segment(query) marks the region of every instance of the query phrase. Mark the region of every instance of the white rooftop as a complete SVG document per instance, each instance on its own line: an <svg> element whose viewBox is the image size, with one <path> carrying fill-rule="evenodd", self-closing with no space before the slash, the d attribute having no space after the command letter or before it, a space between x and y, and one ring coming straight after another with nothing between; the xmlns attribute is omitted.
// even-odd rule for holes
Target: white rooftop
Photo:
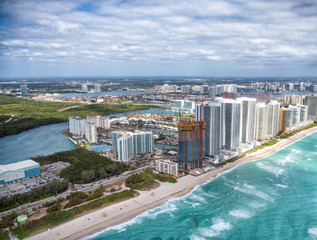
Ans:
<svg viewBox="0 0 317 240"><path fill-rule="evenodd" d="M22 169L32 167L36 167L40 164L32 160L24 160L26 161L22 161L15 163L13 163L5 165L0 165L0 173Z"/></svg>

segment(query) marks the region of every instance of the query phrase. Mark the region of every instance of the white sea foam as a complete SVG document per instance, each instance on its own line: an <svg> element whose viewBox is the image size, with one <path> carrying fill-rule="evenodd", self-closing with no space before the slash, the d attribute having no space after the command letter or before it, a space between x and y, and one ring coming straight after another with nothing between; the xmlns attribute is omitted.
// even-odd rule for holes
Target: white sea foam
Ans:
<svg viewBox="0 0 317 240"><path fill-rule="evenodd" d="M273 202L275 200L267 194L260 190L258 190L253 186L246 184L244 184L243 187L237 186L233 188L236 190L252 196L256 196L267 201Z"/></svg>
<svg viewBox="0 0 317 240"><path fill-rule="evenodd" d="M291 152L298 154L302 153L302 151L295 149L291 149Z"/></svg>
<svg viewBox="0 0 317 240"><path fill-rule="evenodd" d="M276 161L278 162L276 163L283 165L284 165L289 162L294 163L295 163L294 159L293 154L291 154L287 156L286 157Z"/></svg>
<svg viewBox="0 0 317 240"><path fill-rule="evenodd" d="M233 210L229 212L229 215L239 218L243 218L246 219L251 217L251 215L250 211L243 209L236 209L238 210Z"/></svg>
<svg viewBox="0 0 317 240"><path fill-rule="evenodd" d="M200 203L196 203L190 202L185 200L184 203L190 205L194 208L197 208L195 207L202 205Z"/></svg>
<svg viewBox="0 0 317 240"><path fill-rule="evenodd" d="M194 234L195 235L191 235L190 238L190 240L205 240L205 238L200 236L198 236Z"/></svg>
<svg viewBox="0 0 317 240"><path fill-rule="evenodd" d="M231 224L229 222L225 222L223 219L219 218L215 218L214 220L213 218L213 223L214 223L211 227L212 229L216 229L215 230L220 232L224 230L228 230L231 229Z"/></svg>
<svg viewBox="0 0 317 240"><path fill-rule="evenodd" d="M277 177L278 177L285 172L285 170L276 166L272 166L261 162L257 162L256 165L258 167L268 172L272 173Z"/></svg>
<svg viewBox="0 0 317 240"><path fill-rule="evenodd" d="M252 201L248 203L249 206L256 209L261 208L263 208L267 206L264 202Z"/></svg>
<svg viewBox="0 0 317 240"><path fill-rule="evenodd" d="M316 240L317 238L317 227L312 228L308 229L308 234L310 235L311 239Z"/></svg>
<svg viewBox="0 0 317 240"><path fill-rule="evenodd" d="M282 188L288 188L288 185L280 184L273 184L276 186Z"/></svg>
<svg viewBox="0 0 317 240"><path fill-rule="evenodd" d="M199 229L199 232L200 236L210 238L210 237L214 237L220 235L222 231L229 230L230 230L232 226L231 225L229 222L225 222L223 219L219 218L215 218L211 221L213 221L213 225L209 228L203 228Z"/></svg>
<svg viewBox="0 0 317 240"><path fill-rule="evenodd" d="M309 161L312 161L312 159L310 158L306 159Z"/></svg>

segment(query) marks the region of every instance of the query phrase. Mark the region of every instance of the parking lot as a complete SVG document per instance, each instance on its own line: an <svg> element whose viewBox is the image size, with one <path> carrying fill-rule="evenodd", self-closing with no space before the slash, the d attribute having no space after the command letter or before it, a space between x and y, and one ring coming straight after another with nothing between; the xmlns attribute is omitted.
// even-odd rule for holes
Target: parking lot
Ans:
<svg viewBox="0 0 317 240"><path fill-rule="evenodd" d="M58 175L62 169L70 165L70 164L62 162L58 162L48 165L42 166L41 169L41 175L32 177L1 185L0 186L0 197L5 197L5 196L9 197L18 194L27 192L34 188L38 187L43 186L47 183L56 180L62 180L62 178Z"/></svg>

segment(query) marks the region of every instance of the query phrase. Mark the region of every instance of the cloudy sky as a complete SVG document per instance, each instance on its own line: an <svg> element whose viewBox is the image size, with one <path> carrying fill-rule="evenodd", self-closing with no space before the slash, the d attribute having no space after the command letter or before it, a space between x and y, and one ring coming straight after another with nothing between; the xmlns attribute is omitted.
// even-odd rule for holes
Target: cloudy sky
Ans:
<svg viewBox="0 0 317 240"><path fill-rule="evenodd" d="M0 0L0 77L55 76L238 76L246 77L265 76L317 76L317 0L311 0L151 0L91 0L55 1L33 0Z"/></svg>

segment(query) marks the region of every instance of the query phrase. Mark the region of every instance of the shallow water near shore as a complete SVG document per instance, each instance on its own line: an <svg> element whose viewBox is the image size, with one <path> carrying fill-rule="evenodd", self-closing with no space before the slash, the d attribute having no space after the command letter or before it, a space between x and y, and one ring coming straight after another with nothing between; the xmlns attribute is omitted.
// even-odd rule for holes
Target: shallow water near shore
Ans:
<svg viewBox="0 0 317 240"><path fill-rule="evenodd" d="M84 239L150 239L154 240L165 239L294 239L317 239L317 132L264 159L248 163L223 174L214 180L199 186L185 196L171 200L159 207L148 211L129 221L106 229L99 233L84 237Z"/></svg>

